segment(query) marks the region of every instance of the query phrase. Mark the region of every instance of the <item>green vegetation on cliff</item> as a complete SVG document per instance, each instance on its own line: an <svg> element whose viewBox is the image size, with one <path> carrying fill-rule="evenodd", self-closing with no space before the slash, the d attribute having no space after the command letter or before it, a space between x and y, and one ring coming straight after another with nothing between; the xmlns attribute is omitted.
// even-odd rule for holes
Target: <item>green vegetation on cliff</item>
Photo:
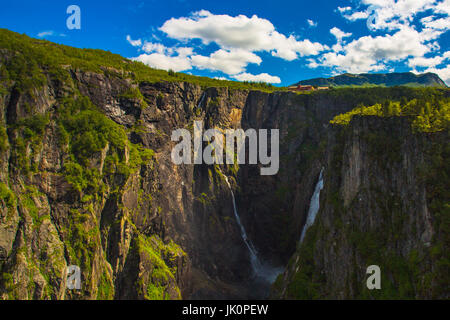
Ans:
<svg viewBox="0 0 450 320"><path fill-rule="evenodd" d="M330 123L340 125L348 125L354 116L377 116L381 117L404 116L408 116L412 118L412 127L416 130L422 132L436 132L450 129L450 98L440 98L435 96L427 99L414 99L410 101L403 100L401 101L387 101L370 106L360 106L347 113L336 116Z"/></svg>
<svg viewBox="0 0 450 320"><path fill-rule="evenodd" d="M150 171L155 161L153 150L130 141L126 129L109 118L86 96L81 93L66 64L70 64L75 68L103 73L113 72L115 77L122 77L116 72L108 69L109 63L122 63L141 72L147 81L156 80L155 75L164 73L102 51L75 49L29 38L1 29L0 48L0 75L0 88L15 105L12 113L3 105L4 111L0 128L0 154L8 161L0 185L0 204L8 211L7 222L14 223L16 218L24 222L18 228L26 228L30 237L38 237L43 242L32 246L28 237L21 241L20 247L14 248L8 254L10 262L0 265L0 297L18 299L59 299L64 291L67 298L88 297L102 299L112 299L117 294L111 267L105 253L107 249L102 243L105 230L104 220L100 222L105 201L117 199L120 210L111 222L114 227L124 218L131 219L132 210L119 201L129 186L130 176L143 168ZM164 271L164 276L170 279L171 290L163 295L151 294L153 288L165 286L156 275L148 279L146 284L149 293L141 298L180 298L180 293L172 272L176 272L176 267L171 265L171 258L181 250L172 242L164 243L159 240L160 249L152 251L154 267ZM78 293L65 292L63 278L66 265L78 265L82 272L82 290ZM60 192L67 194L72 199L57 199L59 211L52 211L48 202L54 200L46 192L51 178L66 182ZM139 99L141 107L146 105L140 92L134 85L117 99ZM132 235L147 243L150 238L135 227ZM64 89L50 97L41 94L45 85L50 90L57 88ZM9 179L15 182L12 190L8 184ZM130 73L126 76L137 79L134 74ZM48 161L54 160L55 164L48 166ZM15 268L22 268L18 276ZM51 100L51 107L44 105Z"/></svg>
<svg viewBox="0 0 450 320"><path fill-rule="evenodd" d="M175 283L175 276L177 273L177 266L175 265L176 257L186 255L182 249L172 242L168 244L164 244L159 237L155 236L147 237L141 235L136 240L136 246L141 258L141 263L147 267L151 267L149 274L145 277L139 278L137 286L146 291L143 292L145 299L152 300L164 300L176 298L181 300L181 294Z"/></svg>
<svg viewBox="0 0 450 320"><path fill-rule="evenodd" d="M412 131L407 121L398 117L399 113L422 108L416 100L405 103L388 102L370 107L361 107L342 116L337 116L333 122L340 125L333 128L332 147L326 173L327 179L321 199L321 206L315 223L308 231L304 240L287 267L289 280L284 280L285 275L278 277L273 289L279 293L284 291L284 298L293 299L355 298L360 299L445 299L448 295L450 262L449 257L450 212L448 182L450 170L449 162L450 148L448 131L448 100L430 100L429 105L439 106L421 116L428 115L430 126L422 127L416 125ZM381 290L369 290L366 286L366 268L370 265L378 265L381 270ZM357 180L361 177L359 189L346 204L345 195ZM356 164L363 171L350 179L334 173L338 172L351 172ZM360 118L350 121L352 116L361 114ZM409 181L410 187L403 181Z"/></svg>
<svg viewBox="0 0 450 320"><path fill-rule="evenodd" d="M152 83L164 81L175 82L188 82L198 84L204 87L228 87L232 89L242 89L268 91L283 90L269 84L241 82L214 79L155 69L149 67L140 62L132 61L121 56L107 51L91 49L81 49L57 44L44 40L35 39L4 29L0 29L0 50L5 49L9 52L0 51L0 54L14 55L14 59L8 59L5 67L0 68L3 81L7 79L15 81L19 90L23 90L44 85L47 80L43 72L44 69L53 76L64 79L68 76L63 70L68 68L114 75L125 78L130 78L140 82L144 81Z"/></svg>

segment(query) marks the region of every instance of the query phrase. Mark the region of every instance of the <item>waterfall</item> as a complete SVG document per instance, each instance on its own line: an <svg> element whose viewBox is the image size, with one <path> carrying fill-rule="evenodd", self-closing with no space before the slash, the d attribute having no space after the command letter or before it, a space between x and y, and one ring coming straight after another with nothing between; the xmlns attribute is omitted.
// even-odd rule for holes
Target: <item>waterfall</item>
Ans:
<svg viewBox="0 0 450 320"><path fill-rule="evenodd" d="M202 95L200 100L197 106L198 109L202 107L201 106L206 96L206 92L205 91Z"/></svg>
<svg viewBox="0 0 450 320"><path fill-rule="evenodd" d="M320 202L320 193L323 188L323 171L324 169L322 167L319 177L318 181L315 187L314 193L311 199L310 203L309 212L308 210L307 220L304 226L301 234L300 243L302 243L304 239L307 229L311 226L312 226L315 220L317 214L319 210Z"/></svg>
<svg viewBox="0 0 450 320"><path fill-rule="evenodd" d="M222 174L231 192L234 214L237 222L240 228L242 238L248 250L252 267L254 274L259 281L265 284L265 286L272 284L276 279L279 274L283 272L283 268L274 267L266 263L262 263L257 256L257 252L254 246L251 241L248 237L244 227L240 219L237 208L234 193L226 175Z"/></svg>
<svg viewBox="0 0 450 320"><path fill-rule="evenodd" d="M240 228L242 238L244 241L249 252L252 266L254 272L257 274L259 269L260 269L261 265L257 256L257 253L251 241L248 237L246 233L245 229L241 222L237 209L235 199L234 193L228 180L228 177L225 175L223 175L231 193L234 213L237 222Z"/></svg>

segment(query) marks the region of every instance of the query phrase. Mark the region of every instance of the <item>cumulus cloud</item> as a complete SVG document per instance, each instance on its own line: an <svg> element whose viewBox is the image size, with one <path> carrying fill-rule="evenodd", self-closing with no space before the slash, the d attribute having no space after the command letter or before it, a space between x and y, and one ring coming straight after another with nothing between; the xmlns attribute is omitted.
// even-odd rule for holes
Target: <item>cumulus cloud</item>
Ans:
<svg viewBox="0 0 450 320"><path fill-rule="evenodd" d="M138 46L142 46L142 50L147 53L155 52L163 54L164 53L172 54L173 53L173 49L172 48L168 48L162 44L160 43L154 43L145 41L143 45L141 44Z"/></svg>
<svg viewBox="0 0 450 320"><path fill-rule="evenodd" d="M172 70L177 72L181 71L190 70L192 67L190 59L188 57L176 56L170 56L160 53L154 53L150 54L142 54L132 60L141 62L154 68L166 70Z"/></svg>
<svg viewBox="0 0 450 320"><path fill-rule="evenodd" d="M243 72L247 66L247 65L251 63L259 65L262 61L260 57L255 54L251 52L239 49L235 49L229 50L220 49L209 56L193 55L191 58L193 65L200 69L205 69L217 71L221 71L225 73L230 75L234 75Z"/></svg>
<svg viewBox="0 0 450 320"><path fill-rule="evenodd" d="M263 82L270 83L274 84L281 83L281 79L280 78L276 76L272 76L266 73L263 73L256 75L251 74L247 73L240 73L242 74L234 75L233 78L240 81L259 82Z"/></svg>
<svg viewBox="0 0 450 320"><path fill-rule="evenodd" d="M414 17L421 13L425 13L429 10L439 13L449 14L449 0L427 0L362 0L361 4L367 8L361 11L345 8L348 10L339 10L345 19L352 21L371 18L371 27L375 30L397 30L406 25L410 25L410 24Z"/></svg>
<svg viewBox="0 0 450 320"><path fill-rule="evenodd" d="M440 56L436 55L440 47L438 40L444 32L450 29L450 0L361 0L359 5L354 8L350 7L338 7L337 11L347 20L351 22L362 19L367 19L368 30L380 32L375 36L370 35L360 37L344 43L343 39L353 36L335 27L329 31L337 38L337 43L332 47L332 51L325 52L317 58L310 58L307 65L312 68L320 66L329 68L334 72L349 72L356 73L385 70L390 72L393 63L403 63L415 71L417 67L426 68L431 72L436 71L441 75L446 76L447 67L438 67L448 59L448 52ZM384 30L385 34L379 34Z"/></svg>
<svg viewBox="0 0 450 320"><path fill-rule="evenodd" d="M367 12L360 12L356 11L358 12L354 12L351 14L345 14L344 16L347 20L354 21L362 19L367 19L369 17L369 13Z"/></svg>
<svg viewBox="0 0 450 320"><path fill-rule="evenodd" d="M218 71L240 81L261 81L275 83L281 83L281 78L264 73L253 75L246 72L246 68L250 64L261 65L262 59L256 52L269 52L272 56L291 61L303 56L316 55L329 48L319 43L314 43L307 39L300 40L293 35L286 36L278 32L270 21L255 16L249 17L242 15L237 16L221 15L216 15L204 10L192 13L189 17L175 18L168 20L159 28L167 37L178 40L184 44L195 39L200 39L204 45L215 44L220 48L208 55L198 54L195 50L204 48L196 46L192 47L168 47L160 42L141 41L141 39L133 40L129 34L126 39L133 46L144 52L134 59L155 68L178 71L184 71L196 68L202 70ZM317 24L310 19L308 23L312 26Z"/></svg>
<svg viewBox="0 0 450 320"><path fill-rule="evenodd" d="M211 43L215 43L223 49L240 49L252 52L265 51L269 52L274 56L290 61L294 60L302 56L316 55L326 48L320 43L314 43L308 40L298 40L295 36L291 35L288 37L276 31L274 25L268 20L260 18L255 15L248 17L244 15L233 16L225 15L216 15L206 10L202 10L194 13L189 17L173 18L165 22L160 30L173 39L184 40L200 39L206 45Z"/></svg>
<svg viewBox="0 0 450 320"><path fill-rule="evenodd" d="M189 47L179 47L174 49L178 54L180 56L186 56L184 57L190 56L194 53L193 50L193 48Z"/></svg>
<svg viewBox="0 0 450 320"><path fill-rule="evenodd" d="M423 24L426 28L439 30L444 31L450 29L450 17L448 16L443 18L433 19L433 17L426 17L421 20Z"/></svg>
<svg viewBox="0 0 450 320"><path fill-rule="evenodd" d="M217 15L205 10L198 11L186 17L172 18L163 23L159 30L168 38L180 41L174 47L167 47L156 37L151 38L154 42L134 40L129 35L126 40L143 53L135 59L156 68L178 71L197 69L224 73L227 77L241 81L262 81L272 83L281 83L280 78L266 73L254 74L248 73L246 69L250 64L261 65L263 52L287 61L294 61L306 56L306 65L311 68L323 67L330 68L332 73L345 72L358 73L376 71L393 71L395 65L401 64L415 71L419 68L431 72L435 72L448 82L449 76L448 60L450 53L437 54L440 50L439 38L450 29L450 0L361 0L354 7L339 7L335 10L349 23L359 20L367 20L368 32L373 31L378 33L359 37L335 27L330 29L330 33L336 38L336 42L331 48L325 44L280 33L271 22L256 15L251 16L239 15ZM310 27L318 26L314 20L306 19ZM211 52L211 43L216 48ZM208 49L207 54L201 52Z"/></svg>
<svg viewBox="0 0 450 320"><path fill-rule="evenodd" d="M352 33L346 33L338 28L336 27L335 27L330 30L330 33L334 35L339 42L344 38L352 36Z"/></svg>
<svg viewBox="0 0 450 320"><path fill-rule="evenodd" d="M159 43L145 42L141 44L141 50L145 52L137 57L131 59L142 62L152 67L165 70L182 71L190 70L194 67L203 70L220 71L240 81L259 81L277 83L281 82L280 78L268 75L269 74L252 75L245 72L246 68L250 63L259 65L262 61L260 57L253 53L245 50L237 49L229 49L231 50L220 49L207 56L195 54L193 48L187 47L167 47ZM221 79L227 79L224 77L215 77Z"/></svg>
<svg viewBox="0 0 450 320"><path fill-rule="evenodd" d="M143 51L144 53L132 59L133 60L142 62L154 68L166 70L172 70L178 72L192 69L192 65L190 56L193 54L193 48L187 47L167 47L160 43L155 43L147 41L143 41L140 39L136 40L132 40L130 36L127 36L126 39L132 46L139 47L139 51Z"/></svg>
<svg viewBox="0 0 450 320"><path fill-rule="evenodd" d="M376 36L366 36L356 39L341 47L341 52L328 52L322 55L318 60L318 65L335 68L339 71L357 73L382 70L386 68L387 63L394 61L400 61L411 56L415 57L422 56L430 51L430 46L423 43L420 33L413 29L406 27L392 35Z"/></svg>
<svg viewBox="0 0 450 320"><path fill-rule="evenodd" d="M448 51L444 53L444 54L433 57L425 58L427 57L417 57L413 58L408 61L408 65L413 68L420 67L434 67L439 65L450 59L450 51Z"/></svg>

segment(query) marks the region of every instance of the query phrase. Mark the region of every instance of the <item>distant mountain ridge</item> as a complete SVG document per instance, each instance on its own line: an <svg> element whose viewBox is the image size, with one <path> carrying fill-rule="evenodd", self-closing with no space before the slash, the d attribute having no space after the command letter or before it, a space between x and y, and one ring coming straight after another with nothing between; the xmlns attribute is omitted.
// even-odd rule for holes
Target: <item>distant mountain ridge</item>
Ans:
<svg viewBox="0 0 450 320"><path fill-rule="evenodd" d="M448 87L445 83L438 75L433 73L415 74L411 72L407 72L403 73L372 74L350 74L348 73L328 78L318 78L307 80L302 80L295 85L331 86L333 87L352 86L387 86L387 87L403 85L412 86L423 86L444 87Z"/></svg>

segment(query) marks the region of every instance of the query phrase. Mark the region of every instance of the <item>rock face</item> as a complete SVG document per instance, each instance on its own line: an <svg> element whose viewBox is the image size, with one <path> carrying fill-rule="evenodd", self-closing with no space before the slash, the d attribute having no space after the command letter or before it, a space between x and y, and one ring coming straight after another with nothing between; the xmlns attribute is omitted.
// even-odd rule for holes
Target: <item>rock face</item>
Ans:
<svg viewBox="0 0 450 320"><path fill-rule="evenodd" d="M334 299L379 298L448 299L448 276L443 276L448 270L447 257L448 237L445 219L445 202L449 200L446 187L437 187L438 175L449 171L444 159L448 158L448 132L436 134L412 134L409 118L355 117L347 129L334 128L329 135L324 177L324 189L321 195L320 210L316 223L307 234L305 241L293 256L287 269L274 286L274 297L287 298L330 298ZM366 269L372 265L378 265L381 269L381 280L382 290L368 290L366 284Z"/></svg>
<svg viewBox="0 0 450 320"><path fill-rule="evenodd" d="M429 162L425 150L436 137L417 137L408 132L406 123L386 123L368 119L357 122L350 133L340 134L328 124L334 116L351 110L360 103L371 104L385 98L397 99L405 94L412 99L416 93L407 90L373 89L329 91L305 95L283 92L270 93L224 88L204 88L193 83L136 81L133 74L97 66L101 71L84 71L71 66L62 66L56 70L39 69L39 81L25 72L22 82L0 78L0 297L5 299L177 299L263 297L254 292L249 256L234 216L230 191L223 176L227 176L234 191L241 219L262 260L274 266L284 266L291 257L287 272L277 281L273 296L292 298L290 287L295 287L299 268L303 268L302 252L296 249L320 169L325 166L325 184L318 220L324 231L313 238L314 226L308 232L305 244L315 243L315 259L306 263L314 266L314 274L324 285L319 297L353 298L363 294L357 285L364 275L362 269L367 263L378 263L354 248L365 231L369 236L381 234L390 254L425 262L417 271L426 287L412 291L416 297L442 297L434 276L442 273L439 262L443 253L436 246L444 235L437 225L427 186L415 172ZM175 165L171 159L171 152L176 143L171 141L172 130L183 128L193 131L193 121L201 121L206 128L280 129L280 172L273 176L260 176L259 165ZM374 130L384 135L392 129L399 135L386 142L386 162L374 157L371 147L384 148L371 142L369 133ZM0 73L11 73L19 53L0 49ZM71 264L81 268L81 290L66 289L67 269ZM343 233L350 225L356 233ZM399 149L392 150L390 142Z"/></svg>
<svg viewBox="0 0 450 320"><path fill-rule="evenodd" d="M171 160L171 150L175 143L170 140L172 131L179 128L192 129L193 120L203 121L205 129L217 126L224 128L240 127L242 113L250 92L215 88L203 90L197 85L186 83L135 83L130 79L114 73L82 71L67 68L64 82L47 74L45 84L33 86L24 91L17 90L15 82L3 82L5 93L1 97L3 127L8 129L2 154L2 206L0 244L2 256L0 290L3 298L20 299L92 299L96 298L137 299L153 299L246 297L243 284L250 276L249 260L233 215L230 191L223 180L222 171L232 175L230 168L201 165L174 165ZM117 153L109 141L100 149L90 154L83 168L72 165L78 154L73 151L75 137L65 132L69 116L64 114L68 100L79 106L84 95L97 108L105 119L109 118L127 132L126 145ZM69 265L79 265L82 275L82 291L66 290L66 270ZM152 151L151 158L136 164L133 160L134 145ZM91 186L84 179L93 179L98 186ZM3 63L7 65L11 56L5 53ZM128 95L137 90L142 97ZM75 176L69 166L78 170Z"/></svg>

